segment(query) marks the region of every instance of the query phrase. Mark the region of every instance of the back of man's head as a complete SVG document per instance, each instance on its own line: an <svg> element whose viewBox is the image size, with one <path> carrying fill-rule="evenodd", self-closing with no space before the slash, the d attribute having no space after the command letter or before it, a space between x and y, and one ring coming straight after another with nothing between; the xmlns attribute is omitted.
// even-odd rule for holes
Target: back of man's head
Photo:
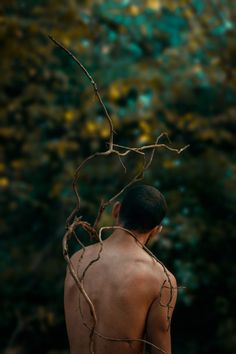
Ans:
<svg viewBox="0 0 236 354"><path fill-rule="evenodd" d="M151 230L160 224L162 220L165 216L167 211L167 205L164 196L155 188L151 186L140 184L142 185L137 185L129 189L126 193L121 204L120 212L119 216L120 222L123 226L123 227L131 230L135 230L139 232L147 232Z"/></svg>

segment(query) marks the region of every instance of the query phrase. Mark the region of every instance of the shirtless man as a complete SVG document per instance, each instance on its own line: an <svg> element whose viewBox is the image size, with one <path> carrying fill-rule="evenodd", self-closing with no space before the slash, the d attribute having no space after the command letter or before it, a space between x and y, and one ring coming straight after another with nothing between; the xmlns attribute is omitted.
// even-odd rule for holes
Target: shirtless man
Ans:
<svg viewBox="0 0 236 354"><path fill-rule="evenodd" d="M94 341L94 354L139 354L144 352L144 343L140 341L131 341L128 339L146 339L155 345L149 346L152 354L158 354L162 353L171 354L170 320L175 305L177 293L175 277L167 270L168 275L166 275L161 264L154 260L142 247L153 237L160 233L162 228L161 222L166 212L166 203L162 194L154 187L143 185L138 185L129 189L121 203L117 202L113 205L112 215L117 226L121 226L127 230L117 228L104 242L103 250L100 259L91 266L86 273L84 280L84 287L94 305L98 319ZM75 282L67 269L64 298L66 323L70 346L70 354L90 354L89 343L89 334L93 323L89 308L83 297L81 296ZM72 263L80 277L90 261L96 258L99 251L99 244L95 244L88 247L78 267L81 251L75 253L71 258ZM160 305L167 304L170 302L170 309ZM170 286L168 282L168 277L174 289L170 290ZM118 341L114 339L126 339L126 341ZM132 235L127 231L131 231Z"/></svg>

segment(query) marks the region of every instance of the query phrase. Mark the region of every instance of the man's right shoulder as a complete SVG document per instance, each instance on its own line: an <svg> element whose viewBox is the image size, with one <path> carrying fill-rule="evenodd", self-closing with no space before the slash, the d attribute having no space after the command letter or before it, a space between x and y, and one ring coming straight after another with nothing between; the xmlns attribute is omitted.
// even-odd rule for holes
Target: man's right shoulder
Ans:
<svg viewBox="0 0 236 354"><path fill-rule="evenodd" d="M71 262L73 263L75 262L80 258L86 255L87 256L99 249L99 243L95 243L97 244L93 244L80 249L81 250L76 251L70 258Z"/></svg>

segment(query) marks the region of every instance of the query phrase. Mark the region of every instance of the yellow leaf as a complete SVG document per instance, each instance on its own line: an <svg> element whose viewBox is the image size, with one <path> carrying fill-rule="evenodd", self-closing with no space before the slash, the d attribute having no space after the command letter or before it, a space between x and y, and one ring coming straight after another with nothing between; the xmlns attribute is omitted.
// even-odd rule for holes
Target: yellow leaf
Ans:
<svg viewBox="0 0 236 354"><path fill-rule="evenodd" d="M168 169L168 168L172 168L173 166L174 165L172 160L165 160L163 163L164 167Z"/></svg>
<svg viewBox="0 0 236 354"><path fill-rule="evenodd" d="M24 164L23 160L14 160L11 162L11 166L15 169L21 169L24 165Z"/></svg>
<svg viewBox="0 0 236 354"><path fill-rule="evenodd" d="M142 144L144 144L150 141L150 136L147 134L141 134L139 138L139 142Z"/></svg>
<svg viewBox="0 0 236 354"><path fill-rule="evenodd" d="M216 139L216 132L214 130L210 129L207 129L201 132L201 139L204 140L212 140Z"/></svg>
<svg viewBox="0 0 236 354"><path fill-rule="evenodd" d="M9 181L8 178L4 177L0 177L0 187L4 187L3 188L8 186L9 185Z"/></svg>
<svg viewBox="0 0 236 354"><path fill-rule="evenodd" d="M162 7L162 5L161 1L157 0L148 0L147 3L147 8L157 11Z"/></svg>
<svg viewBox="0 0 236 354"><path fill-rule="evenodd" d="M64 117L66 121L70 123L71 122L74 120L75 114L73 111L67 111L64 113Z"/></svg>
<svg viewBox="0 0 236 354"><path fill-rule="evenodd" d="M137 16L140 12L140 11L139 7L135 5L131 5L129 8L129 13L133 16Z"/></svg>
<svg viewBox="0 0 236 354"><path fill-rule="evenodd" d="M68 36L64 35L63 38L63 44L66 46L70 46L71 42L71 40Z"/></svg>
<svg viewBox="0 0 236 354"><path fill-rule="evenodd" d="M8 127L1 127L0 130L0 136L2 136L6 138L8 138L14 136L16 132L15 132L14 128Z"/></svg>
<svg viewBox="0 0 236 354"><path fill-rule="evenodd" d="M110 97L115 100L119 98L120 96L120 91L117 85L116 84L112 84L110 87L109 92Z"/></svg>
<svg viewBox="0 0 236 354"><path fill-rule="evenodd" d="M86 129L88 133L92 133L91 134L96 132L97 131L97 127L95 123L91 121L88 121L86 124Z"/></svg>
<svg viewBox="0 0 236 354"><path fill-rule="evenodd" d="M144 132L145 133L150 133L151 129L150 125L145 121L143 121L143 120L139 122L140 129L141 128Z"/></svg>
<svg viewBox="0 0 236 354"><path fill-rule="evenodd" d="M104 129L103 127L100 133L102 138L106 138L109 137L110 133L110 129L108 127L104 127Z"/></svg>
<svg viewBox="0 0 236 354"><path fill-rule="evenodd" d="M186 7L184 13L184 14L186 17L186 18L190 19L194 16L194 12L193 11L190 7Z"/></svg>
<svg viewBox="0 0 236 354"><path fill-rule="evenodd" d="M178 2L175 0L173 1L168 3L168 9L172 11L175 11L179 6Z"/></svg>

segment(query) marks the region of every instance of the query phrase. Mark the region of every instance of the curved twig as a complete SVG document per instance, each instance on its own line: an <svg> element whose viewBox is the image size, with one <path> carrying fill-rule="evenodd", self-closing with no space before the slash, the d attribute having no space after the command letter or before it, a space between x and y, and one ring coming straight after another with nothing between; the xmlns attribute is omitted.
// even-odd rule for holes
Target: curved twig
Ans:
<svg viewBox="0 0 236 354"><path fill-rule="evenodd" d="M156 140L155 144L138 147L130 147L114 144L114 127L113 122L101 97L96 83L90 74L80 61L67 49L60 43L51 36L48 38L62 49L78 64L90 81L100 104L105 114L105 117L109 125L110 133L107 151L97 152L87 157L80 163L75 172L72 185L76 198L76 206L66 220L66 225L67 229L63 239L63 254L68 266L69 271L75 282L79 290L79 294L83 296L90 310L93 321L91 329L85 324L90 331L90 338L89 345L91 354L95 354L94 349L94 336L97 335L104 339L114 341L127 341L125 342L137 341L148 344L152 346L163 353L166 353L162 349L157 347L153 344L143 339L122 339L110 338L101 334L96 331L97 319L96 311L92 302L84 288L83 284L83 280L90 266L100 259L103 248L102 231L106 229L114 229L119 228L124 230L134 237L143 249L155 260L162 265L166 278L161 288L159 301L160 305L168 308L167 319L170 324L170 318L169 314L172 307L170 304L173 296L173 287L168 273L163 263L156 258L146 246L141 244L134 234L129 230L117 226L100 228L99 233L97 230L102 215L106 207L121 195L125 190L136 182L142 180L145 172L150 166L154 157L155 151L160 148L164 148L168 150L180 154L190 145L187 145L179 149L170 146L166 144L160 144L159 140L165 135L170 143L170 141L167 133L162 133ZM87 222L77 215L81 205L80 197L77 185L81 170L90 162L97 157L102 156L108 156L112 154L116 155L126 173L126 167L121 158L127 156L131 151L143 157L143 164L140 170L123 188L107 201L102 200L93 227ZM91 261L84 270L80 279L78 269L79 265L85 253L86 249L76 232L76 228L80 226L89 234L90 238L94 237L100 242L100 247L96 258ZM77 268L77 274L70 259L68 251L68 241L74 236L79 244L83 249L78 261ZM167 304L162 304L161 299L162 289L170 288L170 297ZM152 150L149 159L146 158L146 152ZM169 286L166 286L166 281Z"/></svg>

